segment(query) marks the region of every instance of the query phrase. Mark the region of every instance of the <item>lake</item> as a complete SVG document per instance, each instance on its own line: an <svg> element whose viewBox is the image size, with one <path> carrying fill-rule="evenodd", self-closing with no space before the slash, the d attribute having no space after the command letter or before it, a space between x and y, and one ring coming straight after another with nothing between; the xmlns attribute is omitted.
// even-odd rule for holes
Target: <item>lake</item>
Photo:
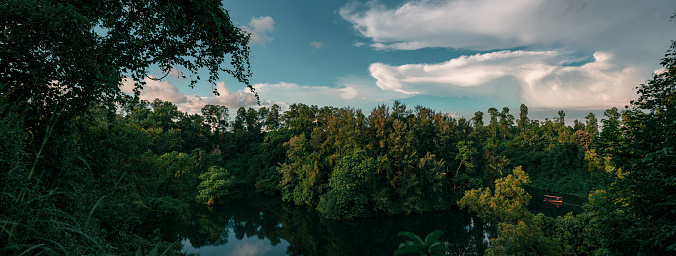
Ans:
<svg viewBox="0 0 676 256"><path fill-rule="evenodd" d="M496 228L464 210L452 210L426 213L418 215L363 219L348 221L344 220L338 221L321 218L316 211L283 203L279 198L252 197L251 199L209 208L203 205L192 205L190 219L187 225L178 231L185 252L198 253L204 256L229 255L237 256L252 255L391 255L405 239L396 237L399 231L410 231L423 237L437 228L443 231L439 241L444 241L451 255L483 255L486 248L490 247L490 240L496 236ZM530 208L534 212L542 212L550 216L562 215L570 211L577 211L576 207L566 206L558 208L542 204L542 191L529 190L533 197Z"/></svg>

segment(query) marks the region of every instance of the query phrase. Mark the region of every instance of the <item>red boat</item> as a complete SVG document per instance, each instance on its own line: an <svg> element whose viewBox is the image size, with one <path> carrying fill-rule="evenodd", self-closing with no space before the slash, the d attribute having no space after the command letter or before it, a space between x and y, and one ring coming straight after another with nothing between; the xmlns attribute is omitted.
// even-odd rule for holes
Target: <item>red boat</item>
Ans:
<svg viewBox="0 0 676 256"><path fill-rule="evenodd" d="M562 197L556 196L544 195L544 201L546 204L550 204L559 206L562 205L563 202Z"/></svg>

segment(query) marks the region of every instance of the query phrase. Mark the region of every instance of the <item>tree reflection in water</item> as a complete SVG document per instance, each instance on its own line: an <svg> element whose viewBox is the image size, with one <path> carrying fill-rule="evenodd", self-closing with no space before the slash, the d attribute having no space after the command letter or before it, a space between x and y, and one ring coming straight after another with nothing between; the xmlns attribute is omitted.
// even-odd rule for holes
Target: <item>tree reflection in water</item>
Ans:
<svg viewBox="0 0 676 256"><path fill-rule="evenodd" d="M199 252L202 256L218 255L391 255L403 240L396 237L399 231L408 231L424 235L436 229L442 229L440 241L444 241L452 255L482 255L496 233L495 228L485 224L478 218L463 211L445 211L418 215L363 219L348 221L329 220L319 217L316 211L283 203L277 199L254 198L240 202L221 205L211 208L201 205L192 205L188 221L176 227L179 238L188 252Z"/></svg>

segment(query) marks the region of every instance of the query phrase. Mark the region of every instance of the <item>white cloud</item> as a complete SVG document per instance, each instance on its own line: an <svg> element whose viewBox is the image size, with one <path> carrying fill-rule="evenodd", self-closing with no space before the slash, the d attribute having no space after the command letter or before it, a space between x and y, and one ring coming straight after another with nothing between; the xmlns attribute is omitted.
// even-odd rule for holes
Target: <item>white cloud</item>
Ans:
<svg viewBox="0 0 676 256"><path fill-rule="evenodd" d="M230 108L249 107L257 106L255 96L247 90L232 92L226 87L224 82L218 82L216 88L220 95L212 95L205 97L195 95L187 95L183 93L173 84L167 81L157 81L146 77L144 86L139 97L143 100L152 101L157 98L174 103L182 111L190 113L199 113L202 107L208 104L225 106ZM127 93L133 93L134 81L128 79L124 79L120 89Z"/></svg>
<svg viewBox="0 0 676 256"><path fill-rule="evenodd" d="M538 0L505 1L501 0L421 0L410 1L393 9L375 1L369 1L367 5L349 4L340 8L339 13L345 20L351 23L359 35L372 40L371 46L377 49L410 50L432 47L440 47L479 50L505 49L517 47L538 45L542 46L567 45L595 50L602 45L606 49L613 49L619 47L656 45L645 38L660 38L659 45L666 45L669 39L664 31L674 31L674 24L668 24L668 20L676 6L674 1L588 0L568 0L564 1Z"/></svg>
<svg viewBox="0 0 676 256"><path fill-rule="evenodd" d="M339 93L339 97L343 99L349 100L353 99L359 95L359 91L353 87L347 87L339 89L338 88Z"/></svg>
<svg viewBox="0 0 676 256"><path fill-rule="evenodd" d="M416 0L394 6L372 1L362 4L352 2L340 8L339 13L345 20L351 23L358 34L370 41L368 45L379 50L412 50L437 47L489 52L484 54L458 57L443 63L393 66L380 63L371 63L370 74L377 80L376 85L383 90L411 95L426 95L452 97L466 97L485 96L525 103L534 107L562 107L571 108L623 106L636 95L632 88L645 81L655 71L676 29L676 25L668 22L676 7L676 1L586 0L529 0L513 1L491 0ZM500 51L512 48L530 49L521 51ZM589 62L581 66L574 64Z"/></svg>
<svg viewBox="0 0 676 256"><path fill-rule="evenodd" d="M181 93L177 87L171 83L167 81L160 81L149 78L144 79L145 84L141 92L140 97L143 100L153 101L155 98L159 98L163 100L178 103L182 103L187 101L187 98L185 94ZM124 79L121 89L124 92L133 93L134 81L128 79Z"/></svg>
<svg viewBox="0 0 676 256"><path fill-rule="evenodd" d="M353 99L359 94L358 90L352 87L346 87L338 88L323 86L305 86L292 83L280 82L282 83L271 84L267 83L253 85L261 98L266 99L273 98L278 101L290 103L302 103L312 105L344 105L345 100L349 100Z"/></svg>
<svg viewBox="0 0 676 256"><path fill-rule="evenodd" d="M261 16L259 17L253 17L247 26L241 27L247 32L251 33L251 43L264 45L274 39L267 34L274 30L274 21L271 17L267 16Z"/></svg>
<svg viewBox="0 0 676 256"><path fill-rule="evenodd" d="M344 77L339 80L336 87L322 86L308 86L283 82L271 84L256 84L254 86L262 101L261 105L268 105L277 104L283 107L295 103L301 103L309 105L344 107L349 106L366 110L374 107L379 104L388 104L393 100L408 96L395 92L385 91L375 86L373 80L369 79L362 79L354 77Z"/></svg>
<svg viewBox="0 0 676 256"><path fill-rule="evenodd" d="M459 57L443 63L431 64L411 64L399 66L392 66L376 62L370 66L371 75L377 80L376 84L380 89L410 94L429 95L447 97L463 97L486 96L498 98L511 98L512 101L524 103L530 107L560 107L573 108L619 106L627 105L627 100L636 97L632 88L645 80L644 74L635 68L617 61L611 52L596 52L593 56L594 60L581 66L565 66L570 61L567 56L557 51L500 51L490 53Z"/></svg>

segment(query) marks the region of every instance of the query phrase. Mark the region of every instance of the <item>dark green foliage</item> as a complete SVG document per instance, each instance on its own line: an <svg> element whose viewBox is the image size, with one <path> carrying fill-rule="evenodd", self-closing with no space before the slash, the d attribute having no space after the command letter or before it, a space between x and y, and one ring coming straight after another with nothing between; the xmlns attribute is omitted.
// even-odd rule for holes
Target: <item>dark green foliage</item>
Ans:
<svg viewBox="0 0 676 256"><path fill-rule="evenodd" d="M119 97L119 84L125 76L140 82L144 80L150 68L158 66L167 74L172 67L178 66L187 72L193 86L199 79L198 70L204 68L208 70L208 81L214 85L218 81L220 72L226 72L248 86L249 75L248 48L249 35L230 22L229 16L219 1L199 1L190 3L177 1L54 1L48 2L32 0L26 1L11 0L0 3L0 27L4 28L0 34L3 43L0 47L0 82L9 104L25 107L32 104L29 111L37 117L45 117L54 110L69 110L71 115L85 110L93 103L113 100ZM223 68L223 63L230 63L230 68Z"/></svg>
<svg viewBox="0 0 676 256"><path fill-rule="evenodd" d="M601 231L609 250L619 254L646 255L660 255L673 254L676 249L676 206L676 177L674 171L676 167L676 121L676 99L675 95L676 67L676 42L672 46L662 61L665 71L656 75L645 84L638 87L639 98L633 101L631 106L622 113L621 127L617 109L607 111L608 120L604 120L604 129L601 133L600 143L605 147L601 152L610 158L610 162L617 168L607 172L603 187L590 196L589 210L595 218L595 222Z"/></svg>
<svg viewBox="0 0 676 256"><path fill-rule="evenodd" d="M213 132L217 134L224 133L228 127L229 122L228 121L229 117L228 108L224 106L215 105L211 105L207 104L201 109L201 113L205 123L210 129Z"/></svg>
<svg viewBox="0 0 676 256"><path fill-rule="evenodd" d="M521 132L525 132L527 129L529 125L530 121L528 117L528 115L529 111L527 106L525 104L521 104L520 109L519 119L518 123L518 127Z"/></svg>
<svg viewBox="0 0 676 256"><path fill-rule="evenodd" d="M223 202L228 200L228 196L232 193L231 191L233 183L233 177L229 172L221 167L211 166L206 172L202 173L199 177L201 181L198 186L198 194L196 198L197 202L205 204L212 205Z"/></svg>
<svg viewBox="0 0 676 256"><path fill-rule="evenodd" d="M337 109L328 107L318 109L302 105L292 106L291 111L284 113L288 124L293 124L291 132L299 135L292 138L287 144L286 161L279 167L282 177L280 185L283 200L299 205L316 206L324 194L324 201L319 209L334 212L327 200L334 202L339 190L331 189L330 178L335 177L339 165L345 156L353 154L356 150L363 151L364 159L373 159L376 165L369 169L370 185L374 187L368 198L359 202L366 207L361 217L373 215L385 215L418 213L426 210L450 208L450 177L446 174L450 168L455 168L455 151L454 142L458 139L457 121L419 106L415 111L407 110L405 105L395 101L392 113L384 106L376 107L367 119L360 111L348 108ZM331 218L343 218L342 214L333 214ZM470 129L469 124L463 129ZM302 118L310 118L311 122ZM309 130L312 125L317 126Z"/></svg>
<svg viewBox="0 0 676 256"><path fill-rule="evenodd" d="M604 242L599 227L594 223L592 214L586 213L575 215L569 213L564 216L560 216L550 221L547 226L554 227L544 231L550 234L553 239L557 240L561 243L564 255L584 255L588 254L597 255L604 255L608 254L608 250L603 247Z"/></svg>
<svg viewBox="0 0 676 256"><path fill-rule="evenodd" d="M375 182L374 178L376 163L374 159L367 156L363 150L355 150L355 151L343 157L335 167L329 180L327 193L321 195L317 209L327 218L338 219L352 219L356 217L363 217L371 215L370 198L375 188Z"/></svg>
<svg viewBox="0 0 676 256"><path fill-rule="evenodd" d="M427 235L424 241L418 236L412 233L408 232L399 232L397 236L400 237L405 237L409 239L409 241L402 242L399 246L399 249L395 251L393 255L397 256L398 255L411 254L431 256L434 255L446 255L447 248L440 242L438 240L441 234L441 230L436 230Z"/></svg>
<svg viewBox="0 0 676 256"><path fill-rule="evenodd" d="M252 167L258 169L258 175L256 179L254 187L258 193L262 193L268 195L280 194L280 183L282 175L280 173L278 164L285 161L286 155L286 147L283 145L290 140L291 135L286 128L278 130L273 130L267 133L260 148L261 150L260 154L252 157L250 162Z"/></svg>
<svg viewBox="0 0 676 256"><path fill-rule="evenodd" d="M561 251L557 241L546 236L545 231L545 218L542 214L534 215L527 210L531 197L522 187L530 183L529 176L518 166L511 174L495 181L495 189L484 188L467 191L463 197L458 203L461 208L467 207L470 211L475 212L483 219L498 224L498 238L493 241L493 246L486 250L487 255L559 255Z"/></svg>
<svg viewBox="0 0 676 256"><path fill-rule="evenodd" d="M194 142L202 142L201 120L179 112L174 104L160 101L124 103L130 100L120 93L120 83L125 77L139 82L139 90L150 68L158 67L167 74L172 67L179 67L188 73L192 86L198 81L197 70L207 69L209 82L214 85L223 71L247 85L249 76L248 49L249 36L230 22L228 15L219 1L36 1L9 1L0 3L0 90L0 131L7 135L0 150L0 177L2 216L1 254L101 255L106 254L130 254L137 248L155 248L152 253L170 247L175 253L179 246L161 241L173 241L174 237L162 233L156 223L178 221L185 210L185 203L174 197L191 193L187 190L198 167L177 159L180 166L169 164L166 170L160 167L158 155L175 151L196 148ZM123 107L127 117L117 117L115 106L118 102ZM229 60L230 68L223 65Z"/></svg>
<svg viewBox="0 0 676 256"><path fill-rule="evenodd" d="M198 79L197 70L207 68L212 85L222 70L248 86L248 35L232 24L220 1L91 1L7 1L0 3L0 109L0 249L0 254L130 254L143 251L175 253L178 247L170 227L185 225L189 202L214 204L237 199L253 190L266 195L281 195L282 201L316 209L327 219L350 219L448 209L465 194L460 203L499 225L499 236L489 254L572 254L603 253L661 255L676 252L674 156L676 123L674 80L676 57L673 46L662 63L667 70L638 88L639 98L624 112L614 108L606 110L601 132L594 114L586 115L586 122L567 128L563 109L553 121L529 120L527 106L521 105L518 123L507 107L487 109L491 122L485 127L481 110L471 119L455 119L419 105L411 109L396 100L391 107L380 105L366 115L361 110L293 104L284 114L279 106L238 109L231 124L225 106L206 105L198 115L181 112L176 105L158 99L151 102L120 94L119 84L125 77L142 83L151 68L158 67L165 73L176 66L188 71L193 86ZM529 197L521 187L531 177L533 187L583 196L594 190L585 213L552 219L525 211ZM438 231L423 240L411 233L401 234L411 239L397 253L442 254ZM238 237L253 232L249 226L235 226ZM223 226L199 223L205 229L222 230ZM221 67L228 57L231 68ZM517 166L513 175L503 172ZM288 239L302 239L286 233ZM265 226L277 230L276 223Z"/></svg>

